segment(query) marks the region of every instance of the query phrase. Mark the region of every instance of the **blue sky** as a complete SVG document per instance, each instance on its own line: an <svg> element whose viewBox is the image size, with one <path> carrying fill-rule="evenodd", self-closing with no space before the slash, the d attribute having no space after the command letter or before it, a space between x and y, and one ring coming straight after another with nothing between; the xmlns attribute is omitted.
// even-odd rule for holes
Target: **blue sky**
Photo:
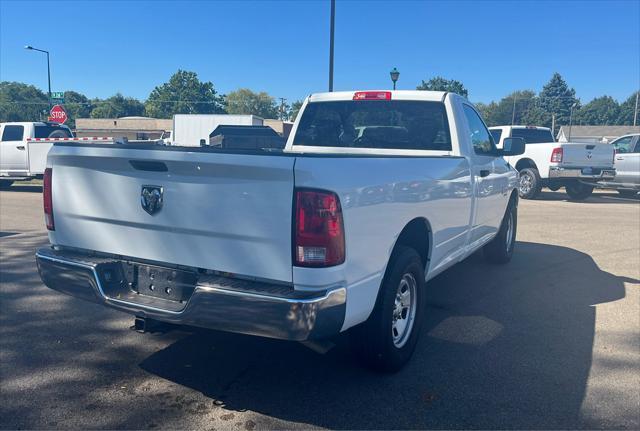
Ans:
<svg viewBox="0 0 640 431"><path fill-rule="evenodd" d="M223 93L242 87L293 100L327 89L329 32L329 1L226 2L60 1L36 2L0 0L0 80L21 81L46 89L46 66L44 54L24 50L26 44L51 51L52 91L77 90L91 97L107 97L117 92L144 99L155 86L164 82L179 68L197 72L201 79L213 82L217 90ZM640 87L640 1L507 2L419 1L336 1L335 90L390 87L389 70L396 66L401 72L398 89L413 89L422 80L437 75L461 80L469 90L471 100L485 102L500 98L517 89L540 90L555 71L560 72L584 102L606 93L622 101Z"/></svg>

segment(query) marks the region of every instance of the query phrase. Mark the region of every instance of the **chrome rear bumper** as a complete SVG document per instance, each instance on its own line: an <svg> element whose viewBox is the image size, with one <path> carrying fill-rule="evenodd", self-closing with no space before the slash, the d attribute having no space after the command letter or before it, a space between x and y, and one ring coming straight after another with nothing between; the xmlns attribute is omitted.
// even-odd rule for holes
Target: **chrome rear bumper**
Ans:
<svg viewBox="0 0 640 431"><path fill-rule="evenodd" d="M200 276L191 296L183 302L167 300L140 294L131 290L121 282L106 282L102 271L122 262L116 259L97 257L47 248L37 250L36 257L40 277L49 288L83 299L115 308L138 316L170 323L297 341L325 338L340 333L344 320L346 305L346 288L341 288L315 293L303 293L294 291L292 287L266 283L212 276Z"/></svg>
<svg viewBox="0 0 640 431"><path fill-rule="evenodd" d="M582 167L577 167L573 168L552 166L549 170L549 179L570 179L593 180L600 180L613 179L615 176L615 169L609 169Z"/></svg>

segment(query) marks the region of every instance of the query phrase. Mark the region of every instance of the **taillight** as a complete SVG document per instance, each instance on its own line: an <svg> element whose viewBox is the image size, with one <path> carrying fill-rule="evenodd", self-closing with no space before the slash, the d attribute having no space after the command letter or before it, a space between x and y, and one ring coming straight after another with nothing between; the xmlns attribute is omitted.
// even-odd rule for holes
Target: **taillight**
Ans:
<svg viewBox="0 0 640 431"><path fill-rule="evenodd" d="M354 97L353 95L353 100L391 100L391 92L385 91L366 91L362 92L355 92Z"/></svg>
<svg viewBox="0 0 640 431"><path fill-rule="evenodd" d="M338 265L344 262L345 256L345 243L343 219L339 198L335 193L315 190L297 190L295 194L294 258L296 266L317 267L324 267Z"/></svg>
<svg viewBox="0 0 640 431"><path fill-rule="evenodd" d="M46 168L44 173L43 184L43 202L45 218L46 226L48 230L55 230L53 214L52 189L52 168Z"/></svg>
<svg viewBox="0 0 640 431"><path fill-rule="evenodd" d="M553 149L551 157L550 162L555 163L561 163L563 158L563 149L560 147Z"/></svg>

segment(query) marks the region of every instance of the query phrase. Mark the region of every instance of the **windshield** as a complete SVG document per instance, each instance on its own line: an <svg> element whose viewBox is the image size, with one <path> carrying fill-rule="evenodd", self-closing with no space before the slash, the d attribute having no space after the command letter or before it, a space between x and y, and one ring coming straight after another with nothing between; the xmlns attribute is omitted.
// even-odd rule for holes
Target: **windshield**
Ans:
<svg viewBox="0 0 640 431"><path fill-rule="evenodd" d="M555 141L552 134L550 130L546 129L521 129L512 129L512 137L520 137L524 139L526 144L543 143L547 143Z"/></svg>
<svg viewBox="0 0 640 431"><path fill-rule="evenodd" d="M65 127L56 126L48 125L35 125L34 138L68 138L72 137L70 131Z"/></svg>
<svg viewBox="0 0 640 431"><path fill-rule="evenodd" d="M451 143L447 118L444 105L440 102L410 101L337 101L309 103L304 111L292 145L331 147L397 149L428 150L451 150Z"/></svg>

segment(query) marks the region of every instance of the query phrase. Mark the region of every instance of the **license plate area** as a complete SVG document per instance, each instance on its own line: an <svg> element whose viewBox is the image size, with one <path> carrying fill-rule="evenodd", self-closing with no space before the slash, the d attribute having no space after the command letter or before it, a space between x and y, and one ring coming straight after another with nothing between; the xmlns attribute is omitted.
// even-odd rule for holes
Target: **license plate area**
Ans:
<svg viewBox="0 0 640 431"><path fill-rule="evenodd" d="M125 278L129 281L129 285L132 290L139 294L173 301L186 302L191 296L195 288L197 280L197 274L193 272L175 269L127 262L123 264L124 268Z"/></svg>

